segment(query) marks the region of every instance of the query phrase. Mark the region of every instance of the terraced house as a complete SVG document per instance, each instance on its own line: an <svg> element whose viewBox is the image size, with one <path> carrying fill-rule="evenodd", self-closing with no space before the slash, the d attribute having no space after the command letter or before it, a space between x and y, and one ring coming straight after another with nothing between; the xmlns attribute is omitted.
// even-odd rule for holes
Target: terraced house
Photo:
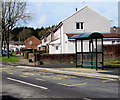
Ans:
<svg viewBox="0 0 120 100"><path fill-rule="evenodd" d="M73 14L70 16L66 18L57 25L57 27L51 31L46 34L47 35L43 37L42 40L43 41L41 45L39 45L39 49L40 48L46 47L49 52L49 54L62 54L75 53L75 40L73 39L69 39L68 37L74 34L93 33L92 32L106 33L110 33L111 19L108 18L98 12L92 8L88 6L86 6L81 9L82 10L77 11Z"/></svg>

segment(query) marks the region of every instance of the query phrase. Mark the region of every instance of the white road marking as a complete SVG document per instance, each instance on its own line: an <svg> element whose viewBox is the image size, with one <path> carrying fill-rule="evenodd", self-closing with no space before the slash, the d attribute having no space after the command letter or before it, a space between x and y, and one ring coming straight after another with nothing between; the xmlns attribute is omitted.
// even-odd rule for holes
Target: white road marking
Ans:
<svg viewBox="0 0 120 100"><path fill-rule="evenodd" d="M91 100L93 99L86 98L82 98L85 100Z"/></svg>
<svg viewBox="0 0 120 100"><path fill-rule="evenodd" d="M48 88L41 86L40 86L33 84L22 81L11 78L7 77L8 80L10 80L21 83L35 87L44 89L48 89Z"/></svg>
<svg viewBox="0 0 120 100"><path fill-rule="evenodd" d="M101 81L105 83L106 82L119 81L115 79L111 79L107 80Z"/></svg>

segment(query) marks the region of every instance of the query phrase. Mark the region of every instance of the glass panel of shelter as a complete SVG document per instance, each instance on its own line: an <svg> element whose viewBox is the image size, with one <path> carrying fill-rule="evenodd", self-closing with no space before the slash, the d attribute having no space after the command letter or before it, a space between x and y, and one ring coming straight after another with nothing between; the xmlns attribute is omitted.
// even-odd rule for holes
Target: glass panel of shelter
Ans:
<svg viewBox="0 0 120 100"><path fill-rule="evenodd" d="M76 51L76 55L77 63L76 61L77 66L82 66L80 67L87 66L91 67L89 66L93 67L98 66L102 66L103 57L102 44L102 42L103 44L102 39L91 39L87 40L76 40L77 43L76 44L77 48L76 46L77 53Z"/></svg>

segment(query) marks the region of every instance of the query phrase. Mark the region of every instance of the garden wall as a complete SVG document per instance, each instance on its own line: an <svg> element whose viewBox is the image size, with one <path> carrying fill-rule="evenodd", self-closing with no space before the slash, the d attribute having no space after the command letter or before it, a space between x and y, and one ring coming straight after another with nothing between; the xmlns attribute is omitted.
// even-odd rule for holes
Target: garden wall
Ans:
<svg viewBox="0 0 120 100"><path fill-rule="evenodd" d="M37 57L37 61L42 62L44 63L42 64L70 64L75 63L75 58L76 60L75 55L76 54L37 54L36 57ZM104 58L105 62L107 60L120 60L120 52L119 54L120 50L120 44L116 45L105 45L104 48ZM31 55L30 57L32 57Z"/></svg>
<svg viewBox="0 0 120 100"><path fill-rule="evenodd" d="M105 62L107 60L120 60L120 44L115 44L117 45L105 45L104 48L104 58Z"/></svg>
<svg viewBox="0 0 120 100"><path fill-rule="evenodd" d="M71 64L75 62L75 54L42 54L37 56L37 61L41 61L45 64Z"/></svg>

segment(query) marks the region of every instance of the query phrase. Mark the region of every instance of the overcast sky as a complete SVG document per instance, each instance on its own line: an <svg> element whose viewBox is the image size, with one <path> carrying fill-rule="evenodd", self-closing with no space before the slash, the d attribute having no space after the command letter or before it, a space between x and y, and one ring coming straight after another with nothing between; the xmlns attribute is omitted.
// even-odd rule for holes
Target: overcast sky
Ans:
<svg viewBox="0 0 120 100"><path fill-rule="evenodd" d="M118 26L118 3L117 1L119 0L107 0L109 1L105 0L100 2L98 2L99 0L95 1L97 0L91 0L95 2L92 2L89 0L70 0L65 1L61 0L51 0L51 2L45 1L46 0L42 1L34 0L34 2L29 0L28 5L28 12L29 10L32 15L32 18L26 26L37 28L39 28L43 26L44 27L46 27L58 24L58 23L74 13L75 13L76 7L79 10L85 6L87 5L99 12L108 18L113 20L111 24L111 26ZM91 2L87 2L89 1ZM107 2L104 2L105 1ZM113 1L115 2L112 2Z"/></svg>

